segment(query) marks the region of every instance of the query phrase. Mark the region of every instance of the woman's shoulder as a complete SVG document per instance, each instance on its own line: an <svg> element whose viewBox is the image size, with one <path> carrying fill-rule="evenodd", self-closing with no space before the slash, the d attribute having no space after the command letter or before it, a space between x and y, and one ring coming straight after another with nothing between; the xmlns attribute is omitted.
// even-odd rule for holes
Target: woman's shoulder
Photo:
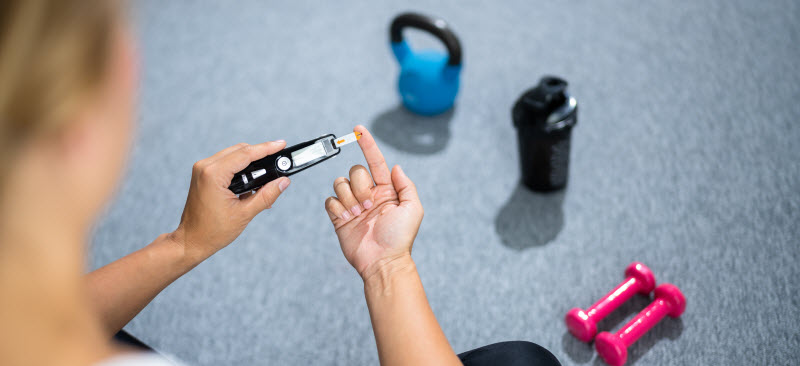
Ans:
<svg viewBox="0 0 800 366"><path fill-rule="evenodd" d="M97 364L94 366L181 366L181 365L170 361L155 353L146 353L128 353L112 357Z"/></svg>

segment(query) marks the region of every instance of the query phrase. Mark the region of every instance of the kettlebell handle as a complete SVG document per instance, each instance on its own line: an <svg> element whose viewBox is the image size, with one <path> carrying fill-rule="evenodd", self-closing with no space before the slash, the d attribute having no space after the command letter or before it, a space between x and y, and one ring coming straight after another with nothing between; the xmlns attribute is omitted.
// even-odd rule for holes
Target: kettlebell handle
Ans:
<svg viewBox="0 0 800 366"><path fill-rule="evenodd" d="M461 64L462 52L460 44L454 33L443 19L438 19L415 13L404 13L397 16L392 22L390 28L390 39L393 44L399 43L403 41L402 30L407 27L420 29L429 32L443 42L448 51L449 55L447 64L453 66L457 66Z"/></svg>

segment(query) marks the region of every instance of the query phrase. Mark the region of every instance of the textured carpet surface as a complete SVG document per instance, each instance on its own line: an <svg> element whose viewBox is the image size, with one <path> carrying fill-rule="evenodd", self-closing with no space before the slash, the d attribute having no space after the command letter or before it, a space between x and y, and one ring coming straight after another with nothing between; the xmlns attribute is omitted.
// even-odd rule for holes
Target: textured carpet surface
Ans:
<svg viewBox="0 0 800 366"><path fill-rule="evenodd" d="M562 316L573 306L587 307L620 281L624 267L635 259L650 265L658 281L677 284L689 302L683 318L664 320L630 348L629 365L745 365L792 364L800 357L800 292L795 282L800 274L800 45L800 4L796 1L489 1L455 0L436 2L167 1L141 0L134 4L143 61L140 122L125 183L93 236L92 267L98 267L141 247L178 224L193 163L231 144L283 138L292 144L327 133L344 134L359 122L374 130L389 164L401 164L417 185L427 212L413 252L431 304L456 353L504 340L528 340L550 349L564 365L602 364L593 348L569 337ZM379 363L359 277L343 257L322 205L335 179L364 158L352 146L333 160L295 176L289 189L273 208L257 217L238 240L166 289L125 329L157 350L194 365L297 364L363 365ZM433 119L416 118L399 107L395 86L397 66L389 50L387 28L394 13L411 9L445 17L459 34L465 52L462 88L455 111ZM543 196L520 188L515 134L509 112L516 97L547 73L565 77L580 106L579 123L574 132L568 190ZM602 330L616 330L650 301L638 296L599 325ZM414 47L439 46L423 34L411 33Z"/></svg>

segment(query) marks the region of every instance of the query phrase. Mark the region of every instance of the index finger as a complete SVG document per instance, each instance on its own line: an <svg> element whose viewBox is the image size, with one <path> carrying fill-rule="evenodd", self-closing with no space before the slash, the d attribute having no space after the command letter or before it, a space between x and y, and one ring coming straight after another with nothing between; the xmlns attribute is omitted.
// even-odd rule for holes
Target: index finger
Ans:
<svg viewBox="0 0 800 366"><path fill-rule="evenodd" d="M240 171L249 165L253 161L260 159L268 155L276 153L285 147L286 143L282 140L278 140L252 145L244 146L217 159L213 164L219 166L223 173L230 179L235 173Z"/></svg>
<svg viewBox="0 0 800 366"><path fill-rule="evenodd" d="M362 135L358 142L369 167L372 177L376 184L392 184L391 175L384 158L373 137L367 129L363 125L359 125L354 128L354 132L360 132Z"/></svg>
<svg viewBox="0 0 800 366"><path fill-rule="evenodd" d="M212 163L222 157L230 153L248 145L247 143L240 143L226 148L218 152L210 157L206 159L209 163Z"/></svg>

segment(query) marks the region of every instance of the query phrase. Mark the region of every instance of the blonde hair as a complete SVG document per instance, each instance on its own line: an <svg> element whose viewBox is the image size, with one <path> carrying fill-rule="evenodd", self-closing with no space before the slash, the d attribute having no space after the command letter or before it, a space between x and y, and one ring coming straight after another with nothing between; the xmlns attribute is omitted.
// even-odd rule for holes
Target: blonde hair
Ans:
<svg viewBox="0 0 800 366"><path fill-rule="evenodd" d="M57 132L74 113L84 100L96 92L107 72L115 24L121 15L121 3L116 0L0 0L0 186L4 182L8 172L8 167L18 146L34 136Z"/></svg>

